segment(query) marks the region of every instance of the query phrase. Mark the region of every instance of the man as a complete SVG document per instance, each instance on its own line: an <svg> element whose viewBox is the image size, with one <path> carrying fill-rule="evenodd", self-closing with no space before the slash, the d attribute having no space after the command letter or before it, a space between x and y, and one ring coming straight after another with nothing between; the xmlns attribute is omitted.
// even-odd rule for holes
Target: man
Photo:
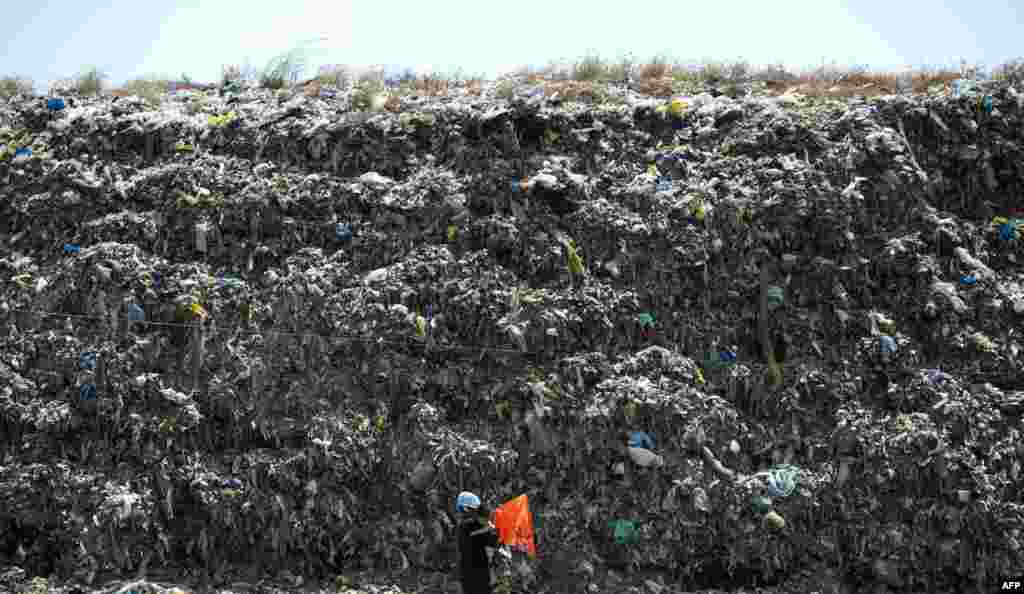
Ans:
<svg viewBox="0 0 1024 594"><path fill-rule="evenodd" d="M460 579L463 594L492 594L491 582L490 561L486 548L496 549L499 545L497 533L493 524L490 520L491 510L481 504L479 497L469 492L463 492L458 497L455 510L461 514L461 520L458 529L458 541L460 557Z"/></svg>

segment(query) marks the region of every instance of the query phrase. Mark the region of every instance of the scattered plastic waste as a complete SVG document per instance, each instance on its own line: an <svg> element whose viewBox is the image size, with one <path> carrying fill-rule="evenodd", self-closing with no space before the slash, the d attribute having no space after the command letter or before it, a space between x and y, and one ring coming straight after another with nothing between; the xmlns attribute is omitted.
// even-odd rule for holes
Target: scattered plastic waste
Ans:
<svg viewBox="0 0 1024 594"><path fill-rule="evenodd" d="M763 515L772 510L772 501L769 497L763 496L756 496L752 498L752 510L759 515Z"/></svg>
<svg viewBox="0 0 1024 594"><path fill-rule="evenodd" d="M790 465L783 464L774 466L765 473L767 480L767 487L769 496L773 498L782 498L790 496L797 486L800 468Z"/></svg>
<svg viewBox="0 0 1024 594"><path fill-rule="evenodd" d="M781 515L774 511L771 511L764 515L764 520L767 526L776 530L782 530L785 526L785 520Z"/></svg>
<svg viewBox="0 0 1024 594"><path fill-rule="evenodd" d="M191 313L198 319L202 320L206 320L208 313L201 305L197 303L192 303L190 308Z"/></svg>
<svg viewBox="0 0 1024 594"><path fill-rule="evenodd" d="M137 304L131 304L128 309L129 320L133 322L140 322L145 320L145 314L143 308Z"/></svg>
<svg viewBox="0 0 1024 594"><path fill-rule="evenodd" d="M647 174L653 177L659 178L660 174L656 164L650 162L647 169Z"/></svg>
<svg viewBox="0 0 1024 594"><path fill-rule="evenodd" d="M706 491L700 487L695 487L692 492L693 502L694 508L697 510L705 513L710 512L710 508Z"/></svg>
<svg viewBox="0 0 1024 594"><path fill-rule="evenodd" d="M622 545L629 544L635 544L639 542L639 535L635 521L621 520L616 520L609 523L609 527L614 530L614 536L616 544Z"/></svg>
<svg viewBox="0 0 1024 594"><path fill-rule="evenodd" d="M13 277L12 276L12 280L22 288L25 289L31 289L33 282L33 278L31 274L21 274Z"/></svg>
<svg viewBox="0 0 1024 594"><path fill-rule="evenodd" d="M656 182L656 192L666 192L671 190L673 183L671 177L660 177Z"/></svg>
<svg viewBox="0 0 1024 594"><path fill-rule="evenodd" d="M415 332L416 336L421 338L426 336L426 332L427 324L426 320L423 316L417 315L415 318Z"/></svg>
<svg viewBox="0 0 1024 594"><path fill-rule="evenodd" d="M69 244L65 243L63 247L64 254L75 254L80 253L80 246L77 244Z"/></svg>
<svg viewBox="0 0 1024 594"><path fill-rule="evenodd" d="M664 461L662 457L645 448L627 447L628 453L633 462L642 467L658 467L663 465Z"/></svg>
<svg viewBox="0 0 1024 594"><path fill-rule="evenodd" d="M242 489L243 483L238 479L233 478L231 479L227 479L224 481L222 486L225 488L238 490Z"/></svg>
<svg viewBox="0 0 1024 594"><path fill-rule="evenodd" d="M638 319L639 323L642 328L652 328L655 323L655 316L651 313L645 312L638 315Z"/></svg>
<svg viewBox="0 0 1024 594"><path fill-rule="evenodd" d="M629 441L629 446L636 448L644 448L649 450L653 450L655 446L654 441L646 432L639 431L635 431L630 434Z"/></svg>
<svg viewBox="0 0 1024 594"><path fill-rule="evenodd" d="M887 335L883 335L879 337L880 352L884 354L891 355L897 353L897 344L893 337Z"/></svg>
<svg viewBox="0 0 1024 594"><path fill-rule="evenodd" d="M993 110L993 98L989 95L985 95L982 101L982 109L984 113L990 115Z"/></svg>
<svg viewBox="0 0 1024 594"><path fill-rule="evenodd" d="M63 99L57 98L52 98L47 100L47 109L54 111L59 111L65 109L65 103Z"/></svg>
<svg viewBox="0 0 1024 594"><path fill-rule="evenodd" d="M353 233L351 227L348 223L337 223L336 226L336 239L345 242L350 241L353 237Z"/></svg>
<svg viewBox="0 0 1024 594"><path fill-rule="evenodd" d="M952 379L950 375L945 373L938 369L926 369L924 371L927 381L931 384L936 385L942 382L951 380Z"/></svg>
<svg viewBox="0 0 1024 594"><path fill-rule="evenodd" d="M784 293L783 288L776 286L772 286L767 289L768 306L775 308L783 305L784 301Z"/></svg>
<svg viewBox="0 0 1024 594"><path fill-rule="evenodd" d="M84 401L95 400L97 397L97 392L96 388L94 384L89 383L80 386L80 400Z"/></svg>
<svg viewBox="0 0 1024 594"><path fill-rule="evenodd" d="M97 353L93 352L84 352L80 354L78 362L79 368L83 370L93 370L96 368L97 360Z"/></svg>
<svg viewBox="0 0 1024 594"><path fill-rule="evenodd" d="M25 147L20 148L16 149L15 153L15 157L31 157L33 153L32 149Z"/></svg>
<svg viewBox="0 0 1024 594"><path fill-rule="evenodd" d="M457 234L457 225L448 225L447 230L447 240L450 242L454 242L456 238Z"/></svg>
<svg viewBox="0 0 1024 594"><path fill-rule="evenodd" d="M960 281L962 285L969 286L973 286L977 284L977 279L975 275L971 274L969 275L965 275L961 276Z"/></svg>

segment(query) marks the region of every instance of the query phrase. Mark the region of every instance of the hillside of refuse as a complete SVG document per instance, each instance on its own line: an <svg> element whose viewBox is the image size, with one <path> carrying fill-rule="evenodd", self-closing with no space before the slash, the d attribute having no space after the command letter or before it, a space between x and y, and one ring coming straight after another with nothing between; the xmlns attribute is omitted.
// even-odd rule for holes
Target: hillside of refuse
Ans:
<svg viewBox="0 0 1024 594"><path fill-rule="evenodd" d="M458 592L452 506L459 491L474 491L492 506L526 493L539 555L495 555L496 592L988 592L1024 567L1022 481L1024 262L1024 96L1006 83L986 82L964 93L841 99L708 93L665 99L618 87L602 102L568 100L523 81L510 96L453 89L446 97L407 96L368 112L353 88L309 88L275 92L245 87L174 92L156 109L137 97L16 97L0 104L0 494L0 590L41 592ZM652 439L644 454L627 448L627 434L638 430Z"/></svg>

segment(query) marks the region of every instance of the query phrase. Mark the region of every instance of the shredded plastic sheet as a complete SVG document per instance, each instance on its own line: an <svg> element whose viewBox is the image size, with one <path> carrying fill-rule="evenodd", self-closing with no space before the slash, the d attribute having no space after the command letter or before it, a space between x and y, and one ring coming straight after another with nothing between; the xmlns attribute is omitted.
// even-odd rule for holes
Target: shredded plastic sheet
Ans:
<svg viewBox="0 0 1024 594"><path fill-rule="evenodd" d="M536 557L537 551L534 535L534 528L527 495L521 495L499 506L496 510L494 516L494 523L501 543L512 546L516 550L527 553L531 557Z"/></svg>
<svg viewBox="0 0 1024 594"><path fill-rule="evenodd" d="M79 368L83 370L92 370L96 368L97 360L97 354L94 352L85 352L80 354L78 362Z"/></svg>
<svg viewBox="0 0 1024 594"><path fill-rule="evenodd" d="M615 520L609 523L609 527L614 531L614 537L616 544L622 545L631 544L635 544L639 542L639 532L637 528L637 522L626 520Z"/></svg>
<svg viewBox="0 0 1024 594"><path fill-rule="evenodd" d="M97 392L96 388L94 384L88 383L90 384L83 384L80 388L80 400L84 401L95 400L97 397Z"/></svg>

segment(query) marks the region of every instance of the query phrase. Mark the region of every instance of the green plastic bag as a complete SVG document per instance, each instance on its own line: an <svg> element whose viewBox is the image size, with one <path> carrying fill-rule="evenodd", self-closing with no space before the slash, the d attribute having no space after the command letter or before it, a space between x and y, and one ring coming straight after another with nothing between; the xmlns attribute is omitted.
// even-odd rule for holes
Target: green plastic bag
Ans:
<svg viewBox="0 0 1024 594"><path fill-rule="evenodd" d="M616 544L622 545L627 544L634 544L639 542L639 534L635 522L624 520L616 520L609 523L609 527L613 529Z"/></svg>
<svg viewBox="0 0 1024 594"><path fill-rule="evenodd" d="M782 288L777 286L768 287L767 294L768 303L770 307L778 307L783 305L784 301L784 292Z"/></svg>

